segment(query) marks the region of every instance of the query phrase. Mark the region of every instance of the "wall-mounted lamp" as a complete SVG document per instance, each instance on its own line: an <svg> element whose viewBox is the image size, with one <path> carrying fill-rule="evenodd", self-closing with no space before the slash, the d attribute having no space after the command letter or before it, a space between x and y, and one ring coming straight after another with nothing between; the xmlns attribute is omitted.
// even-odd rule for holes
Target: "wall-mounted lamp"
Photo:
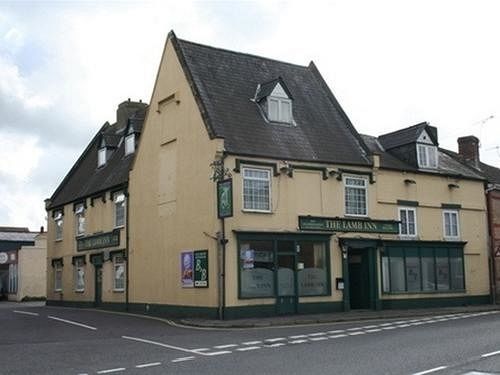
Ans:
<svg viewBox="0 0 500 375"><path fill-rule="evenodd" d="M338 170L331 168L327 168L326 170L328 175L330 176L334 176L338 174L339 174Z"/></svg>
<svg viewBox="0 0 500 375"><path fill-rule="evenodd" d="M459 185L451 183L449 184L448 185L449 189L458 189L459 187Z"/></svg>
<svg viewBox="0 0 500 375"><path fill-rule="evenodd" d="M279 164L279 169L281 173L285 173L286 174L290 177L293 177L293 167L286 161L284 161Z"/></svg>
<svg viewBox="0 0 500 375"><path fill-rule="evenodd" d="M406 185L415 184L416 184L416 181L411 179L405 179L404 182Z"/></svg>

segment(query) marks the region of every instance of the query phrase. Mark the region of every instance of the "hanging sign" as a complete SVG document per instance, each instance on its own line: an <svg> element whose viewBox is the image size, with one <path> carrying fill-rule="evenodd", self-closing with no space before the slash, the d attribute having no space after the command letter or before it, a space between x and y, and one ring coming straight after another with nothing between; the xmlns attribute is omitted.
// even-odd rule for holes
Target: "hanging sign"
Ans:
<svg viewBox="0 0 500 375"><path fill-rule="evenodd" d="M233 215L232 179L225 179L217 182L217 202L218 218L232 217Z"/></svg>
<svg viewBox="0 0 500 375"><path fill-rule="evenodd" d="M378 220L337 218L317 217L307 216L299 216L299 226L300 230L311 230L335 232L353 232L374 233L399 234L399 222L395 220Z"/></svg>

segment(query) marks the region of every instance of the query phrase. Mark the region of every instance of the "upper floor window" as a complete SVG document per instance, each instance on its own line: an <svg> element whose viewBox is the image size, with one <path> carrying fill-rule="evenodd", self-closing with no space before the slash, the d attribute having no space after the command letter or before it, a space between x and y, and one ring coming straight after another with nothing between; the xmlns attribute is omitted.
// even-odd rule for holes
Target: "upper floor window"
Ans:
<svg viewBox="0 0 500 375"><path fill-rule="evenodd" d="M243 182L243 209L253 211L270 212L271 210L270 196L271 180L271 175L270 170L266 169L248 168L242 168Z"/></svg>
<svg viewBox="0 0 500 375"><path fill-rule="evenodd" d="M82 204L78 204L75 209L75 216L76 232L76 236L80 236L84 234L85 234L85 208L83 202Z"/></svg>
<svg viewBox="0 0 500 375"><path fill-rule="evenodd" d="M270 121L273 121L287 123L292 123L292 103L290 99L285 98L273 97L268 97L268 117Z"/></svg>
<svg viewBox="0 0 500 375"><path fill-rule="evenodd" d="M416 208L399 207L400 233L401 236L413 237L417 235L416 214Z"/></svg>
<svg viewBox="0 0 500 375"><path fill-rule="evenodd" d="M345 194L345 214L355 216L367 216L367 179L364 177L344 176Z"/></svg>
<svg viewBox="0 0 500 375"><path fill-rule="evenodd" d="M437 168L438 161L437 148L438 147L429 145L417 144L417 149L418 163L419 167L424 168Z"/></svg>
<svg viewBox="0 0 500 375"><path fill-rule="evenodd" d="M63 213L62 211L58 211L54 213L55 235L55 240L62 240L63 236Z"/></svg>
<svg viewBox="0 0 500 375"><path fill-rule="evenodd" d="M100 147L98 151L98 157L97 166L100 167L106 164L106 154L107 152L106 147Z"/></svg>
<svg viewBox="0 0 500 375"><path fill-rule="evenodd" d="M120 193L115 193L114 197L115 213L115 227L121 227L125 225L125 196L123 192L118 192Z"/></svg>
<svg viewBox="0 0 500 375"><path fill-rule="evenodd" d="M445 239L450 239L454 240L460 238L459 229L459 216L458 211L454 210L444 210L443 213L444 235Z"/></svg>
<svg viewBox="0 0 500 375"><path fill-rule="evenodd" d="M128 155L134 153L135 149L135 135L133 132L125 137L125 155Z"/></svg>

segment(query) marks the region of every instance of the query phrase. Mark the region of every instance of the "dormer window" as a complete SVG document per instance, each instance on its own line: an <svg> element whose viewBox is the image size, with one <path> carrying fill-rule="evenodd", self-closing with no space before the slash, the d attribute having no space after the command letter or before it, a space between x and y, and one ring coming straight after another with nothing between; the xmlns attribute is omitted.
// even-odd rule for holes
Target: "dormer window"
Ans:
<svg viewBox="0 0 500 375"><path fill-rule="evenodd" d="M289 91L281 78L279 78L268 82L258 85L254 101L259 104L264 115L269 122L273 122L289 124L293 123L292 101L293 99Z"/></svg>
<svg viewBox="0 0 500 375"><path fill-rule="evenodd" d="M106 147L100 147L98 151L98 159L97 164L98 168L104 166L106 163L106 154L107 152Z"/></svg>
<svg viewBox="0 0 500 375"><path fill-rule="evenodd" d="M128 155L134 153L135 149L135 134L133 133L128 135L125 138L125 155Z"/></svg>
<svg viewBox="0 0 500 375"><path fill-rule="evenodd" d="M437 147L429 145L417 144L417 150L418 164L420 168L437 168L438 155L437 154Z"/></svg>
<svg viewBox="0 0 500 375"><path fill-rule="evenodd" d="M282 98L272 97L268 97L268 117L270 121L282 122L286 123L290 123L292 119L292 110L291 112L292 107L291 100Z"/></svg>

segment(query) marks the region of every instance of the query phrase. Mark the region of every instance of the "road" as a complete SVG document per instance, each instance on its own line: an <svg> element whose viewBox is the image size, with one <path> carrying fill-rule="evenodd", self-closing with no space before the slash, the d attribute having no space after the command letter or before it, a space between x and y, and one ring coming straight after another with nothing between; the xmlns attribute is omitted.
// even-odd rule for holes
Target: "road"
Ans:
<svg viewBox="0 0 500 375"><path fill-rule="evenodd" d="M97 311L48 307L0 306L0 374L7 374L190 374L401 374L418 375L431 374L500 374L500 311L452 314L420 318L335 324L229 330L195 329L172 325L167 322L148 318Z"/></svg>

